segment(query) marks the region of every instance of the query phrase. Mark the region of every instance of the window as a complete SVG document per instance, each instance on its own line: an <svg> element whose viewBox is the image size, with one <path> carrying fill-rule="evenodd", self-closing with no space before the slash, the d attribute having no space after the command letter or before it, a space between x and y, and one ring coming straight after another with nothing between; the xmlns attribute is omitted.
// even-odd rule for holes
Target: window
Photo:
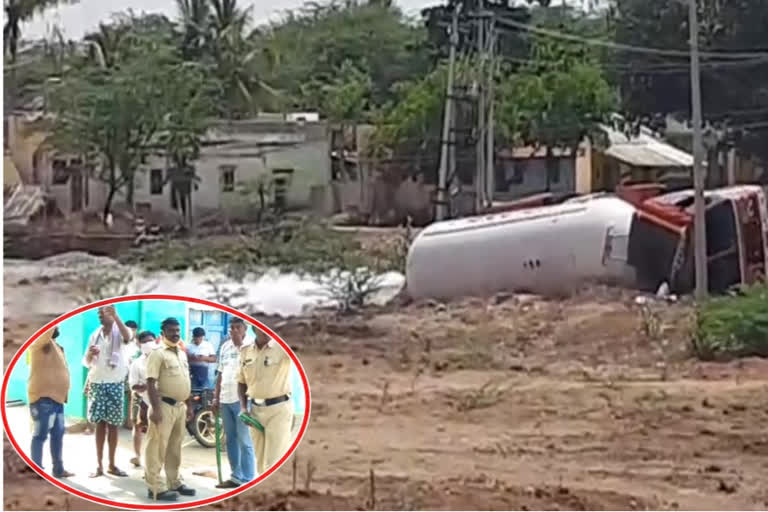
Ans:
<svg viewBox="0 0 768 512"><path fill-rule="evenodd" d="M222 165L219 167L220 173L220 184L222 192L233 192L235 188L235 174L236 166L232 165Z"/></svg>
<svg viewBox="0 0 768 512"><path fill-rule="evenodd" d="M162 169L152 169L150 172L150 193L153 195L158 195L162 194L163 190L163 173Z"/></svg>
<svg viewBox="0 0 768 512"><path fill-rule="evenodd" d="M66 184L69 180L70 175L69 170L64 159L54 159L52 163L52 183L55 185L59 185Z"/></svg>

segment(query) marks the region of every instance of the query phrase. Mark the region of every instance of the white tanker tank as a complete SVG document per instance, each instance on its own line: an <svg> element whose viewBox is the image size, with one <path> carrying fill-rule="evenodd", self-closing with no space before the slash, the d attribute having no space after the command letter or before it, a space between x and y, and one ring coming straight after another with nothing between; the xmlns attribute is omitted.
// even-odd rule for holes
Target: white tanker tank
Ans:
<svg viewBox="0 0 768 512"><path fill-rule="evenodd" d="M629 203L615 196L591 195L572 199L561 204L432 223L418 234L412 242L407 258L406 279L408 294L415 299L431 298L449 299L465 296L484 296L503 291L514 291L547 294L570 290L586 281L608 282L631 286L635 281L635 271L626 262L628 240L635 208Z"/></svg>

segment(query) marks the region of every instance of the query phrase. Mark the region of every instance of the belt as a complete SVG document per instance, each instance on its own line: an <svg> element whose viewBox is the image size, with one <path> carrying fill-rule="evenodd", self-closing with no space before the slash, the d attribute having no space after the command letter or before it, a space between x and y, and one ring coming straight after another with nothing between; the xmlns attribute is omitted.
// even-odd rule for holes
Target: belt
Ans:
<svg viewBox="0 0 768 512"><path fill-rule="evenodd" d="M161 400L166 403L172 406L176 406L178 404L183 403L183 401L176 400L169 397L161 397Z"/></svg>
<svg viewBox="0 0 768 512"><path fill-rule="evenodd" d="M258 407L265 406L270 406L285 402L289 400L290 396L287 394L281 396L258 401L254 399L251 399L252 404Z"/></svg>

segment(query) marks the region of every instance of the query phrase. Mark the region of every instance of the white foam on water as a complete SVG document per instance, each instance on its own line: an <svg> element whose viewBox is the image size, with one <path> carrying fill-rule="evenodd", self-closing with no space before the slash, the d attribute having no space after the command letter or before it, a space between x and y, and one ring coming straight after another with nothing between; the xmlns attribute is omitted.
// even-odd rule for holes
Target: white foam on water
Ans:
<svg viewBox="0 0 768 512"><path fill-rule="evenodd" d="M95 256L80 252L70 252L36 261L5 259L5 315L62 314L79 306L71 295L71 283L91 273L116 272L135 276L128 287L129 293L159 293L186 296L211 300L218 300L210 281L214 281L219 289L231 293L241 289L243 296L232 299L230 306L247 308L247 312L257 312L288 317L307 313L316 307L333 305L333 300L328 297L327 288L316 279L292 273L280 273L276 268L259 275L246 275L240 283L226 276L215 268L169 272L145 272L134 266L125 266L110 258ZM393 299L404 286L405 278L401 273L390 272L377 277L377 291L369 297L368 301L373 304L382 305ZM35 292L17 284L23 280L29 281ZM44 276L48 282L39 281Z"/></svg>

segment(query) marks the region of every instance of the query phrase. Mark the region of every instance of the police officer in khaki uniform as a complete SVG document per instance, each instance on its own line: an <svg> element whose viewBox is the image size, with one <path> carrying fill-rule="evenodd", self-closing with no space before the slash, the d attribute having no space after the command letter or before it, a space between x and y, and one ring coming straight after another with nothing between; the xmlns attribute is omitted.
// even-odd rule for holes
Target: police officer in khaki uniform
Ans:
<svg viewBox="0 0 768 512"><path fill-rule="evenodd" d="M179 494L187 496L195 496L195 490L184 485L179 474L182 442L186 431L185 425L193 411L187 402L191 399L191 386L187 356L178 346L181 336L181 326L176 318L168 318L162 322L162 345L150 353L146 365L147 392L150 404L148 417L150 421L144 450L145 474L149 497L165 501L176 501ZM164 466L166 479L162 480L159 475Z"/></svg>
<svg viewBox="0 0 768 512"><path fill-rule="evenodd" d="M291 358L276 341L262 335L256 337L255 343L242 348L239 361L240 365L237 378L241 412L249 412L264 428L264 433L254 428L250 428L254 447L258 473L262 474L279 460L288 450L292 441L293 405L291 398ZM231 319L229 323L244 323L242 319L236 317Z"/></svg>

